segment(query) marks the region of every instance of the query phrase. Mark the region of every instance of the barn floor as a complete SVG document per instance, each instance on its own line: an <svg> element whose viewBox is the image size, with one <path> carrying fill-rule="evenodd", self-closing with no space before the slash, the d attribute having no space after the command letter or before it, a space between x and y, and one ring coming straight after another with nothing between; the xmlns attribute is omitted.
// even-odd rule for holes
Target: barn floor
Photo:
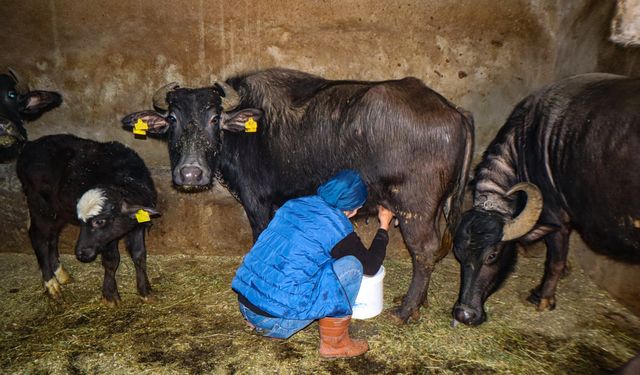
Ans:
<svg viewBox="0 0 640 375"><path fill-rule="evenodd" d="M352 325L352 336L369 338L371 349L365 356L346 360L321 361L317 355L318 337L316 322L287 341L274 341L253 335L246 329L228 285L241 257L150 256L149 275L157 297L155 304L140 304L135 293L133 265L124 254L118 275L122 304L113 310L100 303L101 263L81 264L68 255L63 256L63 263L76 280L64 288L65 304L57 304L44 297L35 257L23 254L3 253L0 257L0 373L70 374L97 373L120 374L251 373L318 373L519 374L594 374L620 366L640 349L640 320L598 288L578 268L561 281L556 311L539 313L523 300L541 276L542 259L521 258L516 273L488 303L489 321L479 328L450 327L450 310L458 289L458 265L452 257L445 259L436 271L431 288L431 307L424 311L419 322L400 327L393 325L384 315ZM410 276L410 261L402 259L390 259L384 262L387 269L385 303L390 308L393 299L406 289Z"/></svg>

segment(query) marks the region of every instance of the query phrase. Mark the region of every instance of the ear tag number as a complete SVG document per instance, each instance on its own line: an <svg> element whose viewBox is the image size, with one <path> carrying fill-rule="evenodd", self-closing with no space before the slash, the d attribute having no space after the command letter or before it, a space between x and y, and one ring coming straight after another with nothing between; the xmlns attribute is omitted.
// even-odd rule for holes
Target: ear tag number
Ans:
<svg viewBox="0 0 640 375"><path fill-rule="evenodd" d="M245 123L244 125L245 127L245 132L247 132L252 133L257 131L257 122L252 118L254 117L250 117Z"/></svg>
<svg viewBox="0 0 640 375"><path fill-rule="evenodd" d="M151 221L151 219L149 213L146 211L141 209L136 212L135 216L138 223L142 223Z"/></svg>
<svg viewBox="0 0 640 375"><path fill-rule="evenodd" d="M149 128L148 124L146 122L139 118L135 124L133 130L133 134L138 135L145 136L147 131Z"/></svg>

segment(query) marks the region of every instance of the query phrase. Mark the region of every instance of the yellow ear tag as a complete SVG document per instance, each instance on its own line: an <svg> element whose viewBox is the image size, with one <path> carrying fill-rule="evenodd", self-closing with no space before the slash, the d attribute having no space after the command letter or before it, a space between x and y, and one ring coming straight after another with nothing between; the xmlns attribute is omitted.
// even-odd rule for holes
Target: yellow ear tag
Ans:
<svg viewBox="0 0 640 375"><path fill-rule="evenodd" d="M245 132L256 132L257 130L257 122L251 116L245 123Z"/></svg>
<svg viewBox="0 0 640 375"><path fill-rule="evenodd" d="M151 219L149 213L146 211L141 209L137 211L135 215L138 222L138 223L142 223L151 221Z"/></svg>
<svg viewBox="0 0 640 375"><path fill-rule="evenodd" d="M133 130L133 134L140 135L146 135L146 133L149 128L148 124L146 122L139 118L135 124Z"/></svg>

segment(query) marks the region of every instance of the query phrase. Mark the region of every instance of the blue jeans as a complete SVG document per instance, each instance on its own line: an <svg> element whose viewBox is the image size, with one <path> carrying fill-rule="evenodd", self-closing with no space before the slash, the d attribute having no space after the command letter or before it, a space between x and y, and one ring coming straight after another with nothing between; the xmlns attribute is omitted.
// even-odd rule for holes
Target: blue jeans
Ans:
<svg viewBox="0 0 640 375"><path fill-rule="evenodd" d="M244 318L254 326L257 333L268 337L286 339L313 322L313 320L299 320L282 318L266 317L255 313L241 303L239 303L240 311ZM333 265L333 269L348 298L350 305L353 305L361 284L363 273L363 268L358 259L353 256L345 256L335 261Z"/></svg>

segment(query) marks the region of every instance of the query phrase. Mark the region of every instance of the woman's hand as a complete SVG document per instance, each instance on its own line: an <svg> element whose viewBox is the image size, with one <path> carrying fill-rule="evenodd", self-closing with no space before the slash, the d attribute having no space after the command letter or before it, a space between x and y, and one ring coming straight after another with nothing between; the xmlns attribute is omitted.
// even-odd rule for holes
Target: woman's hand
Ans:
<svg viewBox="0 0 640 375"><path fill-rule="evenodd" d="M378 205L378 218L380 222L380 229L388 230L390 224L394 216L393 212L380 205Z"/></svg>

